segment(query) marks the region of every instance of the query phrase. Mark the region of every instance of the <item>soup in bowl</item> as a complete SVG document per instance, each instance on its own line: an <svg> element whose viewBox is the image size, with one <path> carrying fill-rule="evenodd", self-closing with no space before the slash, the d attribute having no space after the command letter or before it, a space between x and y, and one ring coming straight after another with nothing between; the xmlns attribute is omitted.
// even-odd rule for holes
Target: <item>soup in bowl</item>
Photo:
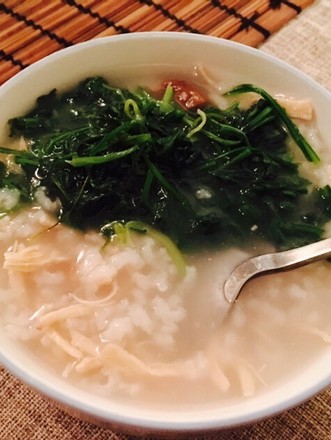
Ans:
<svg viewBox="0 0 331 440"><path fill-rule="evenodd" d="M331 104L331 94L295 69L254 49L217 38L173 33L141 33L95 40L58 52L26 69L1 87L1 207L0 230L1 263L0 319L1 361L12 373L78 415L135 432L192 432L230 428L267 417L302 402L331 384L330 262L324 261L285 273L269 275L250 282L234 305L224 299L223 284L237 264L253 255L299 246L330 235L330 176L331 156L327 115Z"/></svg>

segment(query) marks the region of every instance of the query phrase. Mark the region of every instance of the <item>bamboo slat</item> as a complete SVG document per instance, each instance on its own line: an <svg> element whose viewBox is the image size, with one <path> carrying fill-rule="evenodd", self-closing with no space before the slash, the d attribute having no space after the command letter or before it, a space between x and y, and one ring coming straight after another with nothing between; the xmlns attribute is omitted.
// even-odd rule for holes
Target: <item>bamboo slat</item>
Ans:
<svg viewBox="0 0 331 440"><path fill-rule="evenodd" d="M295 17L305 8L312 4L314 0L289 0L285 1L269 0L226 0L222 1L212 0L48 0L7 0L0 3L0 85L4 82L29 65L46 56L65 47L95 38L129 32L148 31L178 31L198 33L230 39L252 46L257 47L266 39Z"/></svg>

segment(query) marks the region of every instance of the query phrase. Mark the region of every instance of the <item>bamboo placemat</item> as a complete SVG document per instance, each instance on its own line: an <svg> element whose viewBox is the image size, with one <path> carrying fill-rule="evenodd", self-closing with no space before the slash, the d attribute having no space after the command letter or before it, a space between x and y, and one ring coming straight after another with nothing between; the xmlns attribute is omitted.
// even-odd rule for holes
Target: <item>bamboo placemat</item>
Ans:
<svg viewBox="0 0 331 440"><path fill-rule="evenodd" d="M24 68L49 54L61 49L92 38L139 31L180 31L211 35L236 41L256 47L311 4L315 0L227 0L223 1L213 0L55 0L8 0L0 3L0 84Z"/></svg>

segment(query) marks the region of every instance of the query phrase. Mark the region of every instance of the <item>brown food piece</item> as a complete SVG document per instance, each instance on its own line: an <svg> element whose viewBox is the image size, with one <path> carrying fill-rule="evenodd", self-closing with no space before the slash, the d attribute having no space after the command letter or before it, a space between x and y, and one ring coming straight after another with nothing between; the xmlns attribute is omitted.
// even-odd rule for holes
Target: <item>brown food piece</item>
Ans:
<svg viewBox="0 0 331 440"><path fill-rule="evenodd" d="M207 99L203 96L201 92L193 88L193 86L189 84L182 80L171 80L163 82L162 89L165 90L168 85L172 86L174 93L174 98L176 102L186 110L191 110L197 108L204 107L207 103Z"/></svg>

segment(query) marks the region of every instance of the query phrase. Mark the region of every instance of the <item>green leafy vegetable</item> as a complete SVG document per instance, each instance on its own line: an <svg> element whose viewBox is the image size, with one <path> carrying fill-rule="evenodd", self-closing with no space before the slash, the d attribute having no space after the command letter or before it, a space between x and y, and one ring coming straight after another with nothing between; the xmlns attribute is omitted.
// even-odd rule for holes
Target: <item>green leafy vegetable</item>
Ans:
<svg viewBox="0 0 331 440"><path fill-rule="evenodd" d="M277 113L289 131L291 135L307 159L308 160L317 163L320 161L319 157L307 141L302 135L294 123L288 116L283 108L279 105L277 101L273 98L264 90L260 88L250 84L243 84L236 87L227 93L227 95L234 95L240 93L254 92L262 96Z"/></svg>
<svg viewBox="0 0 331 440"><path fill-rule="evenodd" d="M38 99L35 108L27 114L10 121L11 136L25 136L28 148L22 151L1 147L0 153L13 155L24 172L18 181L8 171L1 182L3 186L14 185L23 193L23 199L32 198L36 186L43 186L51 199L59 198L62 205L61 221L82 229L97 228L109 232L105 225L118 225L109 229L114 233L125 237L127 227L157 236L171 251L176 260L178 256L167 240L166 236L182 249L189 249L197 246L224 245L248 241L254 238L266 239L280 248L295 247L321 238L323 223L331 216L330 209L331 191L329 187L313 191L309 182L299 174L299 166L293 161L287 145L290 135L309 161L317 162L319 158L283 109L263 89L250 85L238 86L227 94L231 95L251 91L261 94L262 99L245 111L235 104L224 110L209 105L203 109L185 111L175 103L172 88L169 84L159 100L145 90L131 91L110 86L103 78L96 77L85 80L74 89L61 95L54 90Z"/></svg>

